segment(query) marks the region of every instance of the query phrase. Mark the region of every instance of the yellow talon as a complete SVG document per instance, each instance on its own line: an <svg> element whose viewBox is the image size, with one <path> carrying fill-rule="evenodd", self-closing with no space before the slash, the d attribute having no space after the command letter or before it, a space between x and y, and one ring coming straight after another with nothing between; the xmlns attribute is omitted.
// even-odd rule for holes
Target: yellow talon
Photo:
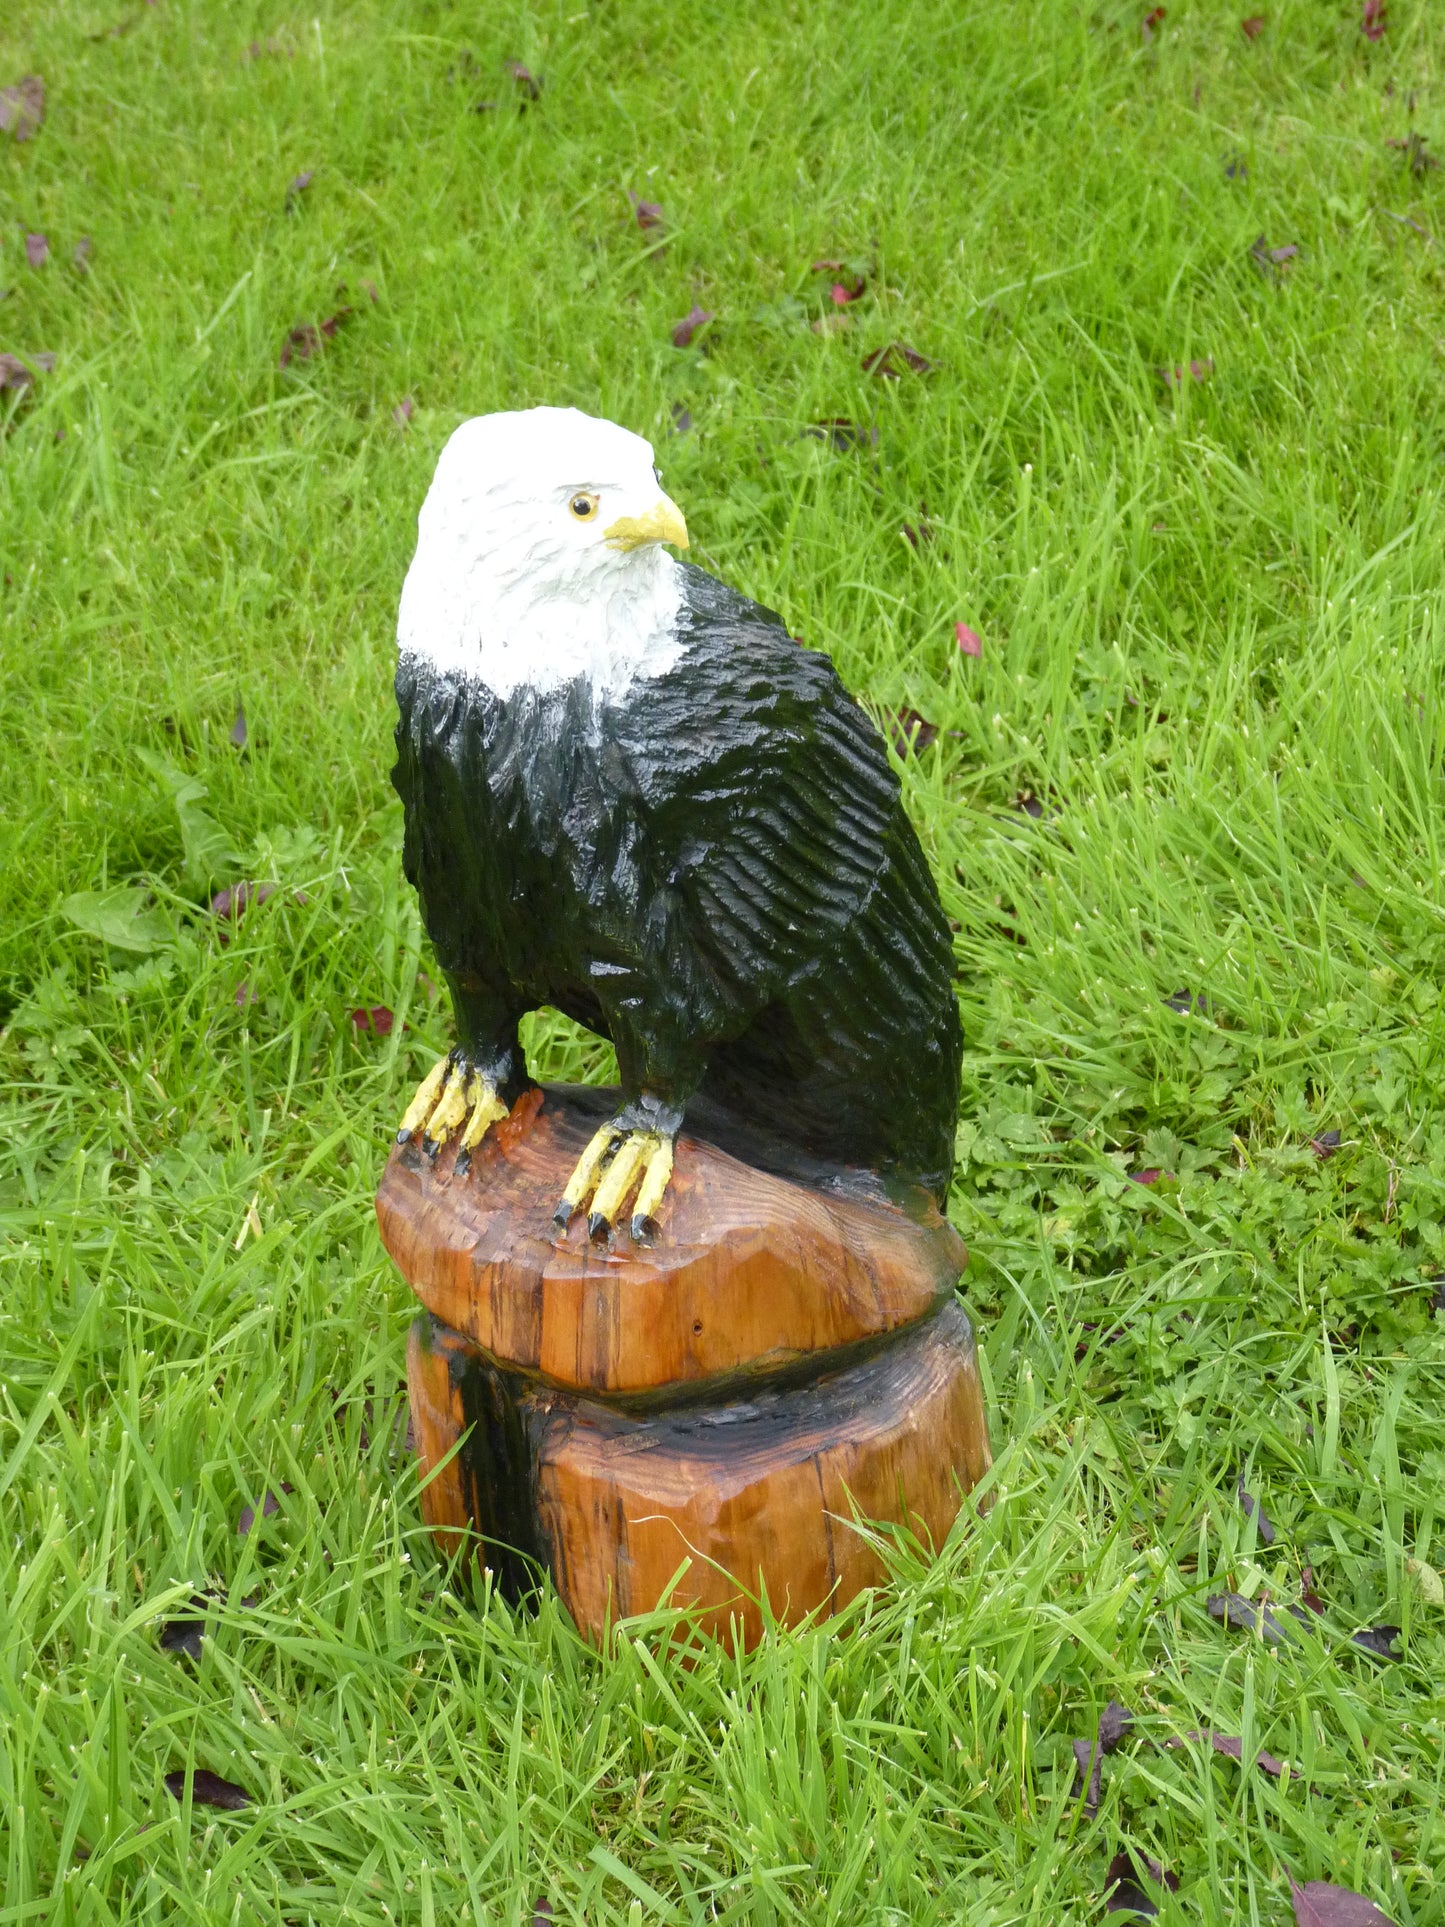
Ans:
<svg viewBox="0 0 1445 1927"><path fill-rule="evenodd" d="M591 1191L604 1157L621 1135L615 1126L609 1122L598 1129L577 1162L554 1215L556 1223L565 1224L579 1207Z"/></svg>
<svg viewBox="0 0 1445 1927"><path fill-rule="evenodd" d="M633 1213L633 1230L635 1236L654 1217L665 1192L673 1170L673 1145L670 1139L655 1139L655 1148L651 1150Z"/></svg>
<svg viewBox="0 0 1445 1927"><path fill-rule="evenodd" d="M610 1226L618 1215L640 1167L661 1141L653 1133L630 1133L618 1148L597 1189L589 1218L589 1229L595 1236L602 1227Z"/></svg>
<svg viewBox="0 0 1445 1927"><path fill-rule="evenodd" d="M450 1066L450 1058L444 1057L436 1063L419 1086L401 1121L397 1136L398 1143L405 1143L430 1116Z"/></svg>
<svg viewBox="0 0 1445 1927"><path fill-rule="evenodd" d="M475 1073L469 1081L467 1100L472 1110L461 1141L461 1153L469 1153L483 1139L491 1125L508 1115L508 1107L492 1086Z"/></svg>
<svg viewBox="0 0 1445 1927"><path fill-rule="evenodd" d="M428 1148L442 1146L467 1114L467 1080L464 1072L458 1067L454 1067L438 1102L426 1125L426 1141Z"/></svg>

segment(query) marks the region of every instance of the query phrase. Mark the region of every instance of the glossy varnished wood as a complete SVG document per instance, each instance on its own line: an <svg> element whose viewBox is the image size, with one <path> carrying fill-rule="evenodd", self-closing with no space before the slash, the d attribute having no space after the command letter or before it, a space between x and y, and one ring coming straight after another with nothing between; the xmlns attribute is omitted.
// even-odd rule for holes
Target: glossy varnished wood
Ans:
<svg viewBox="0 0 1445 1927"><path fill-rule="evenodd" d="M861 1186L808 1184L755 1168L684 1129L654 1243L639 1247L621 1225L604 1247L590 1241L581 1214L563 1234L550 1217L577 1157L599 1120L598 1093L531 1092L483 1142L466 1177L456 1178L454 1146L431 1164L414 1143L392 1151L376 1202L383 1241L417 1296L444 1324L470 1337L494 1359L567 1389L610 1394L648 1393L739 1373L766 1373L815 1353L829 1353L910 1326L950 1297L967 1257L958 1235L920 1191L896 1203Z"/></svg>
<svg viewBox="0 0 1445 1927"><path fill-rule="evenodd" d="M704 1628L751 1645L762 1634L762 1596L782 1623L833 1610L884 1576L882 1562L854 1520L904 1524L927 1546L941 1545L964 1495L986 1471L990 1458L972 1333L960 1310L950 1306L864 1361L809 1383L738 1400L637 1416L503 1374L460 1336L423 1317L413 1326L408 1362L427 1517L448 1553L456 1548L459 1521L476 1524L481 1556L513 1597L545 1566L583 1634L600 1641L609 1622L668 1603L697 1609ZM509 1393L517 1395L515 1418L499 1428L490 1416ZM498 1454L498 1435L516 1442Z"/></svg>
<svg viewBox="0 0 1445 1927"><path fill-rule="evenodd" d="M783 1624L837 1608L885 1576L882 1562L854 1520L904 1524L934 1550L944 1541L964 1494L988 1468L989 1453L971 1331L952 1306L865 1363L809 1385L730 1405L632 1419L584 1402L550 1414L537 1468L539 1516L557 1586L583 1633L597 1639L610 1619L652 1609L659 1601L699 1608L706 1629L754 1644L763 1628L762 1594Z"/></svg>

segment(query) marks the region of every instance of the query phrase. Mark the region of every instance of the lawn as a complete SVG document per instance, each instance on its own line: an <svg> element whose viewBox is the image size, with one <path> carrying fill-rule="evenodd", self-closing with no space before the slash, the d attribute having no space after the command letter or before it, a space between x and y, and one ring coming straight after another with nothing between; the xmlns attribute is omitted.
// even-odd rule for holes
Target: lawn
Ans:
<svg viewBox="0 0 1445 1927"><path fill-rule="evenodd" d="M1445 1922L1445 1403L1445 835L1440 614L1445 574L1445 15L1428 0L1274 0L1246 34L1243 0L710 4L281 0L10 0L0 21L0 88L43 77L44 124L10 97L0 164L0 603L0 1922L1053 1923L1096 1920L1121 1851L1165 1920L1286 1923L1292 1877L1356 1889L1401 1927ZM981 1337L995 1450L994 1506L838 1624L770 1637L745 1661L705 1646L680 1666L660 1625L625 1628L605 1659L582 1646L553 1597L520 1616L441 1565L421 1527L400 1382L409 1298L379 1246L370 1203L398 1106L449 1031L399 857L400 809L388 786L394 615L420 500L444 437L470 413L567 401L649 432L702 563L780 610L895 730L906 796L953 919L967 1049L951 1210L973 1253L961 1290ZM547 1073L606 1077L607 1047L543 1015L529 1047ZM1113 1700L1135 1716L1085 1801L1073 1754ZM274 884L227 918L208 899L240 881ZM202 1769L242 1788L245 1806L207 1806Z"/></svg>

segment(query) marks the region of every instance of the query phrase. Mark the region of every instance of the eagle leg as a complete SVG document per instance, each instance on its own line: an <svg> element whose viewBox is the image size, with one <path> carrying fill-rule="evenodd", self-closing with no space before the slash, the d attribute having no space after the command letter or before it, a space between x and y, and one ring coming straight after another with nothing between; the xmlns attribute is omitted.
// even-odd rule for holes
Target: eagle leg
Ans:
<svg viewBox="0 0 1445 1927"><path fill-rule="evenodd" d="M587 1226L592 1239L605 1239L620 1215L635 1184L638 1188L630 1226L633 1240L645 1244L655 1229L655 1215L670 1180L673 1164L672 1135L656 1130L626 1130L613 1120L599 1129L580 1157L553 1218L562 1227L592 1197Z"/></svg>

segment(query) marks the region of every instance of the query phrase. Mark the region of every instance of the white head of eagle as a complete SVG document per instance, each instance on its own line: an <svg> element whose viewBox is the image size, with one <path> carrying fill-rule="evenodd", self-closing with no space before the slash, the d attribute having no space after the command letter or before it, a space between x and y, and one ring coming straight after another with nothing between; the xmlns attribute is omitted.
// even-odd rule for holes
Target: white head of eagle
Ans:
<svg viewBox="0 0 1445 1927"><path fill-rule="evenodd" d="M676 625L683 594L680 567L662 544L688 547L683 515L661 490L651 445L640 435L573 409L541 407L477 417L458 427L445 446L419 517L419 542L402 591L398 620L398 647L443 671L476 679L504 699L522 686L542 691L585 677L599 697L616 699L637 679L655 677L673 667L683 650Z"/></svg>

